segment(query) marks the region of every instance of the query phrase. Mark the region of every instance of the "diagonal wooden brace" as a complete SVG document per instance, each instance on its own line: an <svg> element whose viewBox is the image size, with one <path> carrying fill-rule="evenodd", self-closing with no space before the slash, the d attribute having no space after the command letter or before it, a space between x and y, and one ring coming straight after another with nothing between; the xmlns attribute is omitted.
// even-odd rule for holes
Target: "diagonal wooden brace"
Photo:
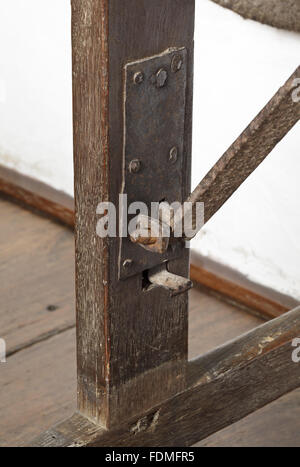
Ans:
<svg viewBox="0 0 300 467"><path fill-rule="evenodd" d="M204 203L204 225L213 216L264 160L276 146L300 119L300 70L300 65L285 84L279 90L270 101L213 167L187 199L185 203L190 203L187 209L192 211L192 222L195 236L199 230L199 224L196 218L196 203ZM184 220L187 210L180 208L171 219L170 227L174 231L179 224L184 236L189 241L192 237L185 231ZM137 241L142 246L141 242Z"/></svg>

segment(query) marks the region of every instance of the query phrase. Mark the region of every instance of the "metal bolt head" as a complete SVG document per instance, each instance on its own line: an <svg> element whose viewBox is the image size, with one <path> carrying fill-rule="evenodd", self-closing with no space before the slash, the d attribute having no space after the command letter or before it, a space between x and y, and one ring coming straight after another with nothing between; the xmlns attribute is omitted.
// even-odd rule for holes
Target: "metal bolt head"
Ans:
<svg viewBox="0 0 300 467"><path fill-rule="evenodd" d="M138 72L134 74L134 76L133 80L135 84L141 84L144 80L144 74L142 72Z"/></svg>
<svg viewBox="0 0 300 467"><path fill-rule="evenodd" d="M141 164L140 160L136 159L135 159L131 161L129 165L129 169L130 173L134 173L134 174L139 172L141 168Z"/></svg>
<svg viewBox="0 0 300 467"><path fill-rule="evenodd" d="M129 259L127 259L123 262L123 266L125 269L129 269L133 263L133 260Z"/></svg>
<svg viewBox="0 0 300 467"><path fill-rule="evenodd" d="M157 72L156 77L156 86L159 88L161 88L165 86L168 78L168 74L166 70L165 69L161 69Z"/></svg>
<svg viewBox="0 0 300 467"><path fill-rule="evenodd" d="M178 149L175 145L170 151L169 156L169 161L174 164L175 163L177 162L178 158Z"/></svg>
<svg viewBox="0 0 300 467"><path fill-rule="evenodd" d="M183 63L183 59L181 55L177 54L175 56L174 54L171 64L171 69L173 73L179 72L182 67Z"/></svg>

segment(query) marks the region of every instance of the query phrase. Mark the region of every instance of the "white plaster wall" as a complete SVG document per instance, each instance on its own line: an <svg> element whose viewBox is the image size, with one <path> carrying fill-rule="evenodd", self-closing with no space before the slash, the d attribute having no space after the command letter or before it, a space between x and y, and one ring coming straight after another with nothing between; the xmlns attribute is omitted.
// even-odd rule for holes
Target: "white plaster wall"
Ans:
<svg viewBox="0 0 300 467"><path fill-rule="evenodd" d="M70 0L0 0L0 162L70 193L73 189L72 160L72 99L71 76Z"/></svg>
<svg viewBox="0 0 300 467"><path fill-rule="evenodd" d="M234 13L206 0L196 0L197 9L196 32L194 135L193 169L193 185L195 186L300 63L300 35L278 30L250 21L245 21ZM291 133L282 141L267 159L207 225L193 243L193 247L202 254L232 267L253 280L300 299L300 185L299 181L300 165L300 128L298 123Z"/></svg>
<svg viewBox="0 0 300 467"><path fill-rule="evenodd" d="M70 30L70 0L0 0L0 162L72 194L73 188L72 159L71 73ZM193 173L193 186L199 181L299 64L299 35L278 30L245 20L207 0L196 0L195 99ZM234 268L253 280L300 299L300 219L299 212L300 185L298 181L300 171L299 142L299 123L295 128L237 193L207 225L193 243L193 247L200 253Z"/></svg>

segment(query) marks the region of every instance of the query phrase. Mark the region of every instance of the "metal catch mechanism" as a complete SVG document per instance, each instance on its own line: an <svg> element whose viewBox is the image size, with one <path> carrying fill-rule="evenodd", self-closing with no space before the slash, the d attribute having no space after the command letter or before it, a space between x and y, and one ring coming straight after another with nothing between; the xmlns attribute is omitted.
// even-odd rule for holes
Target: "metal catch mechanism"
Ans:
<svg viewBox="0 0 300 467"><path fill-rule="evenodd" d="M144 202L148 209L148 216L140 216L139 221L147 228L146 224L150 218L152 230L158 234L151 238L141 238L138 233L132 232L131 237L120 238L120 250L119 275L121 280L153 268L182 255L185 244L179 241L169 244L169 235L164 235L164 225L159 220L152 217L151 212L152 203L169 202L183 202L183 186L184 143L187 73L187 52L185 48L173 48L166 51L160 55L130 63L125 66L124 115L123 193L127 195L128 206L136 202ZM141 249L136 243L143 245ZM127 221L130 222L130 214ZM131 217L137 216L138 212Z"/></svg>

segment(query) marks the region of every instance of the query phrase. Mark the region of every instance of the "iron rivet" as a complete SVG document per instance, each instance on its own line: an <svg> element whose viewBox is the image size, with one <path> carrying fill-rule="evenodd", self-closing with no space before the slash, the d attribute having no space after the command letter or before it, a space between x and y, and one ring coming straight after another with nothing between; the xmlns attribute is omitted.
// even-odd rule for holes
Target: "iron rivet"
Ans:
<svg viewBox="0 0 300 467"><path fill-rule="evenodd" d="M168 75L166 70L165 69L161 69L157 72L156 77L156 86L159 88L161 88L165 86L167 81Z"/></svg>
<svg viewBox="0 0 300 467"><path fill-rule="evenodd" d="M142 72L138 72L134 74L134 83L137 84L141 84L144 80L144 74Z"/></svg>
<svg viewBox="0 0 300 467"><path fill-rule="evenodd" d="M170 151L169 156L169 161L172 163L176 163L176 162L178 158L178 151L177 147L173 147Z"/></svg>
<svg viewBox="0 0 300 467"><path fill-rule="evenodd" d="M129 259L126 259L123 263L123 267L126 269L130 268L133 263L133 260Z"/></svg>
<svg viewBox="0 0 300 467"><path fill-rule="evenodd" d="M130 173L137 173L139 172L141 168L141 164L140 160L136 159L135 159L131 161L129 165L129 169Z"/></svg>
<svg viewBox="0 0 300 467"><path fill-rule="evenodd" d="M183 63L183 59L181 55L177 54L175 55L174 55L172 60L171 67L172 72L175 73L179 71L182 67Z"/></svg>

